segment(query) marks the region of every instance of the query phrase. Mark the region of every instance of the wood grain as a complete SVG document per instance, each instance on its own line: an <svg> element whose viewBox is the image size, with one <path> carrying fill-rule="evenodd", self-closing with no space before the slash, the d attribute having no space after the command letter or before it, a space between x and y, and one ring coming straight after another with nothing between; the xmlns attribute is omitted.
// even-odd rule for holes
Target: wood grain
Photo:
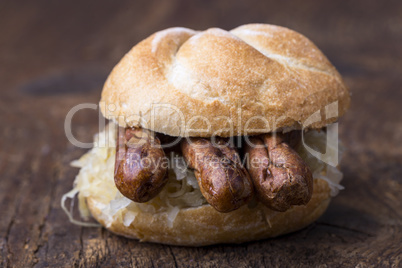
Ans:
<svg viewBox="0 0 402 268"><path fill-rule="evenodd" d="M0 124L0 267L36 267L104 267L127 266L225 267L298 266L304 267L373 266L401 267L402 254L402 115L401 111L402 95L402 2L398 1L280 1L129 1L38 1L1 1L0 6ZM264 22L290 27L306 35L318 45L340 71L353 94L350 112L340 122L341 137L347 148L342 166L345 176L343 184L346 188L331 204L328 210L320 220L301 231L274 239L237 245L221 245L197 248L174 247L135 241L116 236L100 228L81 228L71 224L60 208L60 196L70 189L77 171L69 166L69 162L85 152L69 143L65 136L63 125L66 114L74 105L85 102L97 103L103 82L111 69L131 46L156 31L172 26L182 26L199 29L216 26L229 29L248 22ZM89 109L77 114L73 120L74 134L82 141L89 142L98 130L98 112Z"/></svg>

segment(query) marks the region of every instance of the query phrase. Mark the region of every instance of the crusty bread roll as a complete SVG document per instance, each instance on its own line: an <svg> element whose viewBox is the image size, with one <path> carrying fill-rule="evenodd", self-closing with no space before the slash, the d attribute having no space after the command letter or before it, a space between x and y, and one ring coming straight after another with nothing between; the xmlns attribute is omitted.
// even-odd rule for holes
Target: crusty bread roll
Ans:
<svg viewBox="0 0 402 268"><path fill-rule="evenodd" d="M200 32L182 28L173 28L158 32L133 47L115 67L105 83L100 104L103 115L121 126L141 127L172 136L210 137L216 135L224 137L249 135L279 131L306 128L319 129L333 122L347 110L350 102L350 93L335 68L315 45L303 35L283 27L261 24L250 24L228 31L215 28ZM326 177L329 167L325 164L318 164L301 153L312 170L314 178L314 191L311 199L306 206L295 206L285 212L272 211L259 203L246 205L237 210L227 213L218 212L205 202L197 206L162 206L156 200L157 210L143 209L138 205L115 196L117 190L113 183L113 150L103 151L94 148L77 166L82 168L75 184L79 197L82 210L87 206L95 219L112 232L131 238L168 244L194 246L222 243L236 243L273 237L300 229L315 221L326 210L331 198L338 189L341 175L336 174L334 182ZM310 116L318 111L322 111L333 102L337 102L337 115L330 117L321 117L306 125ZM112 207L119 202L125 203L122 207L111 213ZM187 186L196 194L200 191ZM92 173L91 168L95 166L97 171ZM96 182L102 176L102 183ZM193 120L194 116L203 120Z"/></svg>
<svg viewBox="0 0 402 268"><path fill-rule="evenodd" d="M132 48L115 67L105 83L100 104L105 117L119 122L120 126L139 126L172 136L205 136L218 135L224 137L260 134L262 128L266 133L282 129L291 129L298 128L313 114L334 102L338 101L338 116L342 116L350 104L350 94L341 77L334 67L317 47L308 39L299 33L283 27L263 24L248 24L229 31L215 28L200 32L182 28L172 28L155 33ZM314 121L310 128L320 128L337 120L337 116ZM194 120L194 116L198 116L198 120ZM206 119L210 126L205 123Z"/></svg>

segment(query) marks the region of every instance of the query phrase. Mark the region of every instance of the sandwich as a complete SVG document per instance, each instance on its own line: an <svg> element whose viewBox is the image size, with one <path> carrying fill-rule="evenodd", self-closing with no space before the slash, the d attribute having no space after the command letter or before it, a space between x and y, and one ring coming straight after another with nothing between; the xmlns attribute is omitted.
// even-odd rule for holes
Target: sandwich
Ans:
<svg viewBox="0 0 402 268"><path fill-rule="evenodd" d="M87 226L97 226L92 222L75 220L66 205L66 200L78 195L80 215L85 219L91 216L101 225L116 234L143 241L175 245L198 246L222 243L238 243L274 237L304 228L319 218L325 211L331 199L342 187L339 183L343 175L338 169L340 146L336 140L328 138L337 136L337 120L349 109L350 93L336 69L323 54L309 39L294 31L283 27L264 24L249 24L227 31L216 28L200 31L183 28L171 28L155 33L132 48L115 67L105 82L99 107L104 117L110 120L109 124L95 136L94 148L71 164L80 168L72 190L63 196L62 205L72 222Z"/></svg>

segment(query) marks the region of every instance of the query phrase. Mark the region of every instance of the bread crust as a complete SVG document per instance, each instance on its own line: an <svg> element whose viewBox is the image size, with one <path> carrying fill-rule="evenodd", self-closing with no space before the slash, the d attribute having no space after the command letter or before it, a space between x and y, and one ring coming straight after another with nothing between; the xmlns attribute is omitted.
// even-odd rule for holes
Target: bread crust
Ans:
<svg viewBox="0 0 402 268"><path fill-rule="evenodd" d="M120 126L139 126L173 136L193 136L206 137L217 135L224 137L265 133L285 129L298 129L302 127L319 128L333 122L347 110L350 102L350 94L337 70L311 41L299 33L283 27L264 24L248 24L229 31L214 28L199 32L184 28L172 28L155 33L132 48L115 67L105 83L100 104L101 110L105 117L119 123ZM312 114L337 101L336 115L330 118L319 118L307 123Z"/></svg>
<svg viewBox="0 0 402 268"><path fill-rule="evenodd" d="M153 242L173 245L192 246L201 246L224 243L240 243L274 237L301 229L318 219L325 211L330 201L330 189L327 182L321 179L315 179L313 196L308 204L304 206L295 206L285 212L279 212L271 210L260 203L251 209L247 205L229 213L220 213L208 204L195 208L180 209L171 227L168 226L167 213L159 213L139 212L132 223L128 226L124 225L122 220L118 217L106 223L107 215L103 214L102 210L110 200L103 200L95 195L87 197L87 203L93 217L105 227L112 232L129 238L138 239L143 242ZM127 210L125 207L122 211L123 216Z"/></svg>

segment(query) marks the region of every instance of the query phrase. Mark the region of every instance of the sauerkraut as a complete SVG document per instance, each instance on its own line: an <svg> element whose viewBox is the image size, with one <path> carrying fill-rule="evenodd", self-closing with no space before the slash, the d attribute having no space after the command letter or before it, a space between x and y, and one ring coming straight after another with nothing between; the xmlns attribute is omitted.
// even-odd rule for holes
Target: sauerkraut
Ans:
<svg viewBox="0 0 402 268"><path fill-rule="evenodd" d="M86 197L95 196L103 205L102 210L103 220L108 228L113 220L120 218L126 227L135 221L135 218L140 211L166 214L168 222L171 227L180 209L185 208L197 207L208 203L202 195L193 171L188 169L183 157L177 154L170 155L169 160L168 182L161 192L153 199L145 203L136 203L125 197L117 190L114 181L114 173L116 126L112 123L107 126L105 130L96 135L93 149L84 155L78 160L72 161L71 166L81 168L74 182L74 188L62 197L62 207L69 217L71 222L85 226L93 226L97 224L74 220L72 216L72 209L74 198L78 193L78 206L81 216L86 220L90 215L86 202ZM302 144L296 149L312 170L314 179L322 179L328 182L333 197L342 187L339 183L342 178L342 173L337 169L312 156L307 150ZM319 132L313 130L304 134L305 142L322 150L326 143L326 135L324 131ZM67 198L72 199L69 209L67 209L66 202Z"/></svg>

